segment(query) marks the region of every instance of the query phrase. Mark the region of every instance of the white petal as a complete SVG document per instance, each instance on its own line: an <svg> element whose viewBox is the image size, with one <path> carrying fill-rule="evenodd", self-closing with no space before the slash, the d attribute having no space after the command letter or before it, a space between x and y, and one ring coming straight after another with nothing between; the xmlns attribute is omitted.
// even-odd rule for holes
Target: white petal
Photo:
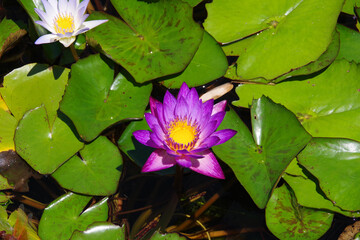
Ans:
<svg viewBox="0 0 360 240"><path fill-rule="evenodd" d="M76 9L77 5L76 4L76 0L69 0L68 7L68 12L74 13L73 14L73 15L76 14Z"/></svg>
<svg viewBox="0 0 360 240"><path fill-rule="evenodd" d="M47 18L51 18L51 19L47 19L48 21L52 21L53 16L56 16L57 14L57 10L58 9L54 8L53 7L48 1L44 0L42 1L47 15L49 17Z"/></svg>
<svg viewBox="0 0 360 240"><path fill-rule="evenodd" d="M90 0L84 0L78 5L78 9L80 9L84 7L86 8L84 9L86 9Z"/></svg>
<svg viewBox="0 0 360 240"><path fill-rule="evenodd" d="M105 20L94 20L85 22L82 24L82 28L83 26L90 29L91 29L95 27L108 21L107 19Z"/></svg>
<svg viewBox="0 0 360 240"><path fill-rule="evenodd" d="M64 38L59 39L60 43L61 43L65 46L63 47L68 47L75 41L76 37L74 36L70 37Z"/></svg>
<svg viewBox="0 0 360 240"><path fill-rule="evenodd" d="M87 28L82 28L80 29L73 34L75 36L76 36L85 32L91 29Z"/></svg>
<svg viewBox="0 0 360 240"><path fill-rule="evenodd" d="M58 4L59 10L59 11L63 12L67 12L68 5L68 1L66 0L59 0L59 6Z"/></svg>
<svg viewBox="0 0 360 240"><path fill-rule="evenodd" d="M48 0L48 1L53 8L57 10L58 10L58 1L56 0Z"/></svg>
<svg viewBox="0 0 360 240"><path fill-rule="evenodd" d="M49 31L53 33L56 33L52 30L54 29L45 22L41 21L35 21L35 23L40 25L45 28Z"/></svg>
<svg viewBox="0 0 360 240"><path fill-rule="evenodd" d="M35 42L36 45L40 44L51 43L56 41L59 40L58 36L54 34L47 34L45 35L44 35L38 38Z"/></svg>

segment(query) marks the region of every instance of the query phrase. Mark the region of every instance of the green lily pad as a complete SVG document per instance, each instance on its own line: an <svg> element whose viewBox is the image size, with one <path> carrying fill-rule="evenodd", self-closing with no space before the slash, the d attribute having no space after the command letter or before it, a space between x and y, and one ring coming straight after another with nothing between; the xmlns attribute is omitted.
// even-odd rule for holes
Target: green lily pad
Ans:
<svg viewBox="0 0 360 240"><path fill-rule="evenodd" d="M167 78L163 81L161 83L168 88L180 88L183 82L186 82L189 87L193 87L203 85L218 78L222 77L225 73L228 66L228 62L226 57L220 46L212 36L205 32L201 43L198 50L188 66L182 73L178 74L174 77Z"/></svg>
<svg viewBox="0 0 360 240"><path fill-rule="evenodd" d="M139 166L143 166L151 154L154 150L153 148L144 145L138 142L133 135L133 131L134 132L138 130L151 130L148 125L145 119L143 119L139 121L134 121L129 124L122 134L118 141L118 145L121 150L132 160Z"/></svg>
<svg viewBox="0 0 360 240"><path fill-rule="evenodd" d="M327 49L332 39L332 32L334 31L338 16L342 8L343 0L335 0L330 2L326 0L294 0L258 1L254 0L250 1L246 0L235 1L227 0L220 0L207 4L208 16L204 23L205 28L218 42L227 43L247 37L246 39L234 44L243 49L241 54L237 60L237 76L242 80L248 80L258 78L264 78L267 82L284 74L317 60Z"/></svg>
<svg viewBox="0 0 360 240"><path fill-rule="evenodd" d="M126 240L126 230L125 226L120 227L120 226L112 224L113 223L103 222L98 222L100 223L96 223L89 225L89 226L86 230L81 232L82 231L75 230L70 240L97 240L101 239L112 240Z"/></svg>
<svg viewBox="0 0 360 240"><path fill-rule="evenodd" d="M52 124L57 115L57 110L68 80L69 70L64 68L55 66L51 67L44 64L28 64L20 68L14 70L5 76L4 79L3 88L0 88L0 92L3 98L11 112L17 120L20 120L26 112L39 106L44 105L46 109L49 119L49 123Z"/></svg>
<svg viewBox="0 0 360 240"><path fill-rule="evenodd" d="M185 240L186 238L179 235L180 234L174 233L166 234L162 234L157 231L151 236L150 240Z"/></svg>
<svg viewBox="0 0 360 240"><path fill-rule="evenodd" d="M196 6L202 2L202 0L183 0L183 2L187 2L191 7L195 7Z"/></svg>
<svg viewBox="0 0 360 240"><path fill-rule="evenodd" d="M89 44L98 48L100 47L106 55L124 67L135 79L135 81L142 83L157 78L177 73L185 69L193 57L199 46L202 38L203 31L198 23L194 22L192 15L192 8L186 3L176 0L161 0L152 2L140 1L117 0L111 2L125 22L112 16L102 13L93 13L88 19L110 19L107 23L99 26L91 30L86 34L89 39Z"/></svg>
<svg viewBox="0 0 360 240"><path fill-rule="evenodd" d="M268 96L276 102L282 104L296 115L306 130L314 137L341 137L354 139L360 141L360 136L358 133L360 130L360 121L353 121L360 118L360 83L359 79L360 71L360 66L354 63L350 63L344 60L336 60L323 72L317 75L312 76L305 80L284 82L275 86L267 85L244 84L237 87L236 92L240 99L232 103L236 106L247 107L251 104L252 100L258 98L263 95Z"/></svg>
<svg viewBox="0 0 360 240"><path fill-rule="evenodd" d="M330 228L334 214L323 211L303 207L298 204L295 197L294 197L285 184L279 188L275 189L274 192L269 201L265 211L266 223L269 229L278 239L286 240L318 239Z"/></svg>
<svg viewBox="0 0 360 240"><path fill-rule="evenodd" d="M360 1L358 0L345 0L345 2L342 9L342 12L344 12L351 15L354 15L354 7L359 7L360 5Z"/></svg>
<svg viewBox="0 0 360 240"><path fill-rule="evenodd" d="M81 158L76 155L74 156L55 171L52 175L58 182L61 186L74 192L90 195L94 195L107 196L115 193L117 188L122 170L122 158L119 151L115 145L104 136L101 136L91 143L86 145L79 153Z"/></svg>
<svg viewBox="0 0 360 240"><path fill-rule="evenodd" d="M26 34L26 30L22 29L21 29L11 20L4 18L0 23L0 59L4 53L12 48L17 41Z"/></svg>
<svg viewBox="0 0 360 240"><path fill-rule="evenodd" d="M228 112L218 129L233 129L238 132L234 137L225 143L213 147L213 152L232 168L237 178L247 191L259 208L264 208L283 172L291 161L312 137L306 132L293 114L281 105L273 103L271 100L265 97L259 99L254 101L251 110L251 115L253 130L253 136L234 111Z"/></svg>
<svg viewBox="0 0 360 240"><path fill-rule="evenodd" d="M70 192L53 201L44 211L39 224L39 229L38 233L42 240L69 240L74 230L78 230L83 231L91 224L95 222L106 221L108 217L108 211L107 198L102 199L101 201L90 207L85 210L85 207L91 199L89 196L79 195Z"/></svg>
<svg viewBox="0 0 360 240"><path fill-rule="evenodd" d="M5 151L11 150L15 150L14 144L14 140L15 128L17 127L17 123L18 121L9 113L1 109L0 110L0 152Z"/></svg>
<svg viewBox="0 0 360 240"><path fill-rule="evenodd" d="M337 26L337 30L340 34L340 50L338 54L337 59L345 59L349 61L349 62L354 61L357 63L360 63L360 33L352 29L346 27L342 25L338 24Z"/></svg>
<svg viewBox="0 0 360 240"><path fill-rule="evenodd" d="M0 176L0 190L11 189L13 188L13 186L9 184L8 180L4 177L1 175Z"/></svg>
<svg viewBox="0 0 360 240"><path fill-rule="evenodd" d="M11 234L12 232L12 227L8 221L8 215L5 207L4 207L0 205L0 230L1 228L3 232L4 230L7 234Z"/></svg>
<svg viewBox="0 0 360 240"><path fill-rule="evenodd" d="M339 207L335 206L331 200L327 198L324 192L320 189L319 185L318 180L305 169L299 166L298 162L295 158L286 170L286 174L283 175L284 180L286 181L294 192L298 203L302 206L312 208L330 210L330 211L339 213L346 216L355 218L360 216L358 212L343 211Z"/></svg>
<svg viewBox="0 0 360 240"><path fill-rule="evenodd" d="M86 141L90 141L97 137L104 129L119 121L132 118L142 118L152 89L152 85L139 85L132 82L120 73L114 78L114 72L113 65L102 60L101 55L92 55L84 59L79 60L77 63L72 65L71 74L66 92L60 105L60 109L72 120L81 137Z"/></svg>
<svg viewBox="0 0 360 240"><path fill-rule="evenodd" d="M22 120L21 119L15 133L15 144L16 152L35 170L42 174L49 174L53 172L62 164L83 147L83 143L80 142L66 123L59 118L55 118L51 128L50 125L49 118L44 106L41 106L30 111L25 114Z"/></svg>
<svg viewBox="0 0 360 240"><path fill-rule="evenodd" d="M356 141L347 139L323 138L314 138L299 155L298 158L299 162L313 175L319 180L320 187L329 199L337 206L344 210L353 211L360 211L360 203L358 199L360 196L360 190L358 187L360 183L358 176L360 161L360 143Z"/></svg>

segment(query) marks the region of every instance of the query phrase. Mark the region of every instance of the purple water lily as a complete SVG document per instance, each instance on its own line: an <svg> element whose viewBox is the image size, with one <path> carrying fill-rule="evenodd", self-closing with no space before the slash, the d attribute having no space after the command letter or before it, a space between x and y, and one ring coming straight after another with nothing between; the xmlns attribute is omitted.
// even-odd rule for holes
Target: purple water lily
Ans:
<svg viewBox="0 0 360 240"><path fill-rule="evenodd" d="M222 121L225 115L226 100L220 102L214 105L212 98L204 103L200 100L195 88L189 89L186 83L182 83L177 99L167 91L164 97L163 104L160 102L150 97L150 103L151 113L145 113L145 118L149 126L152 131L142 130L135 131L133 135L139 142L145 145L156 149L150 156L143 167L141 172L148 172L160 170L168 168L178 164L204 175L220 179L224 179L224 174L216 158L210 149L212 146L224 143L235 135L236 131L229 129L217 131L216 130Z"/></svg>

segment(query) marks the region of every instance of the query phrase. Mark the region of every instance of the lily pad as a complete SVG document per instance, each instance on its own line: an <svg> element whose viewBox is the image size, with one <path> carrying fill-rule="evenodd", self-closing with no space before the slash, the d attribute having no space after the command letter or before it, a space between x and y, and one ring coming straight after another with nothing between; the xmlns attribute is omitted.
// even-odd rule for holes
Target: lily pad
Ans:
<svg viewBox="0 0 360 240"><path fill-rule="evenodd" d="M108 213L107 198L105 198L85 210L85 207L92 197L75 194L70 192L53 201L44 211L39 224L39 229L38 233L42 240L69 240L74 230L78 230L83 231L91 224L95 222L105 221L108 217Z"/></svg>
<svg viewBox="0 0 360 240"><path fill-rule="evenodd" d="M125 234L126 229L125 226L119 227L121 226L116 225L106 222L98 222L100 223L95 223L90 225L86 230L81 232L82 231L75 230L70 240L97 240L101 239L112 240L126 240Z"/></svg>
<svg viewBox="0 0 360 240"><path fill-rule="evenodd" d="M346 216L354 218L356 217L360 217L360 214L357 212L343 211L339 207L335 206L331 200L327 198L324 192L320 189L319 184L317 179L312 175L303 167L301 167L295 158L286 170L286 174L283 175L284 180L286 181L294 192L298 203L302 206L306 207L333 211L331 212L336 212Z"/></svg>
<svg viewBox="0 0 360 240"><path fill-rule="evenodd" d="M107 196L115 193L117 188L121 173L122 167L122 158L119 151L116 146L109 141L106 137L101 136L91 143L86 145L79 153L80 157L76 155L74 156L53 173L52 175L58 182L61 186L74 192L90 195L94 195Z"/></svg>
<svg viewBox="0 0 360 240"><path fill-rule="evenodd" d="M358 0L345 0L344 7L343 5L342 12L348 13L346 14L354 15L354 8L356 7L360 7L360 1Z"/></svg>
<svg viewBox="0 0 360 240"><path fill-rule="evenodd" d="M150 240L185 240L186 238L179 235L180 234L174 233L166 234L162 234L156 231L151 237Z"/></svg>
<svg viewBox="0 0 360 240"><path fill-rule="evenodd" d="M232 168L237 178L250 195L259 208L264 208L283 172L291 161L312 137L306 132L293 114L281 105L276 104L266 97L262 97L254 101L251 110L251 116L253 132L253 136L234 111L228 112L218 129L233 129L238 132L234 137L225 143L213 147L213 152Z"/></svg>
<svg viewBox="0 0 360 240"><path fill-rule="evenodd" d="M337 30L340 34L340 50L337 59L345 59L349 61L349 62L354 61L357 63L360 63L360 34L359 32L352 29L346 27L342 25L338 24L337 26Z"/></svg>
<svg viewBox="0 0 360 240"><path fill-rule="evenodd" d="M152 89L152 85L139 85L132 82L120 73L114 78L114 72L113 65L104 61L99 55L92 55L84 59L79 60L77 63L72 65L71 76L64 96L60 106L61 111L65 113L73 122L81 137L86 141L90 141L97 137L102 131L111 125L119 121L134 118L142 118Z"/></svg>
<svg viewBox="0 0 360 240"><path fill-rule="evenodd" d="M49 123L52 124L57 114L57 110L68 80L69 70L64 68L55 66L51 67L44 64L37 64L29 64L14 70L5 76L4 79L3 88L0 88L0 92L3 98L11 112L17 120L20 120L26 112L39 106L44 105L46 109L49 119Z"/></svg>
<svg viewBox="0 0 360 240"><path fill-rule="evenodd" d="M9 113L1 109L0 110L0 152L5 151L11 150L15 150L14 144L14 140L15 128L17 127L17 123L18 121Z"/></svg>
<svg viewBox="0 0 360 240"><path fill-rule="evenodd" d="M12 189L14 187L12 186L11 186L6 178L1 175L0 176L0 190Z"/></svg>
<svg viewBox="0 0 360 240"><path fill-rule="evenodd" d="M111 1L114 6L124 21L104 13L93 13L88 19L110 19L107 23L99 26L91 30L86 34L89 39L89 44L97 48L101 48L106 55L122 66L140 83L161 77L177 73L185 69L199 47L203 33L202 27L193 20L192 13L192 8L186 3L177 0L141 1L115 0L117 1Z"/></svg>
<svg viewBox="0 0 360 240"><path fill-rule="evenodd" d="M186 82L189 87L194 87L202 85L221 77L224 75L228 66L228 62L226 57L220 46L212 36L205 32L201 43L198 50L188 66L182 73L178 74L174 77L167 78L163 81L161 83L168 88L180 88L183 82Z"/></svg>
<svg viewBox="0 0 360 240"><path fill-rule="evenodd" d="M5 18L1 20L0 25L0 59L4 53L14 47L14 44L22 37L26 34L26 30L22 29L19 28L16 23L11 20Z"/></svg>
<svg viewBox="0 0 360 240"><path fill-rule="evenodd" d="M241 80L248 80L258 78L264 78L267 82L284 74L317 60L327 49L332 39L332 34L335 28L338 16L342 8L343 0L335 0L330 2L326 0L276 0L258 1L254 0L250 1L246 0L235 1L227 0L219 0L207 5L208 17L204 23L205 29L218 41L224 43L232 42L247 37L247 38L237 43L232 43L239 47L243 47L242 53L237 60L237 74Z"/></svg>
<svg viewBox="0 0 360 240"><path fill-rule="evenodd" d="M80 142L66 123L59 118L55 118L51 128L50 125L49 118L44 106L42 106L29 111L25 114L22 120L21 119L15 133L15 144L16 152L24 159L25 159L30 166L41 174L49 174L53 172L62 164L83 147L83 143Z"/></svg>
<svg viewBox="0 0 360 240"><path fill-rule="evenodd" d="M334 214L323 211L303 207L298 204L295 197L294 197L285 184L279 188L275 189L274 192L269 201L265 211L266 223L269 229L278 239L286 240L318 239L330 228Z"/></svg>
<svg viewBox="0 0 360 240"><path fill-rule="evenodd" d="M320 187L329 199L337 206L344 210L353 211L360 211L360 203L357 198L360 198L360 190L358 187L360 183L358 176L360 169L360 143L356 141L347 139L323 138L314 138L299 155L298 158L299 162L312 174L319 180Z"/></svg>
<svg viewBox="0 0 360 240"><path fill-rule="evenodd" d="M353 121L360 118L360 83L359 79L360 71L360 66L354 63L350 63L345 60L336 60L322 73L312 76L305 80L284 82L275 86L267 85L244 84L237 87L236 92L240 99L232 103L236 106L247 107L251 104L252 100L258 98L263 95L268 96L276 102L282 104L296 115L306 130L314 137L339 137L355 139L360 141L360 121Z"/></svg>

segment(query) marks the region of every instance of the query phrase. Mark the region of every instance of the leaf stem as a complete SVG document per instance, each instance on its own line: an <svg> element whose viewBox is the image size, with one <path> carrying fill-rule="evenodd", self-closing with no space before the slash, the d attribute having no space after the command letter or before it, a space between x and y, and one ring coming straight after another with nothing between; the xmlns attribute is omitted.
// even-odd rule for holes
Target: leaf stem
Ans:
<svg viewBox="0 0 360 240"><path fill-rule="evenodd" d="M70 45L70 49L72 54L75 61L76 63L80 58L77 53L75 48L74 43Z"/></svg>

